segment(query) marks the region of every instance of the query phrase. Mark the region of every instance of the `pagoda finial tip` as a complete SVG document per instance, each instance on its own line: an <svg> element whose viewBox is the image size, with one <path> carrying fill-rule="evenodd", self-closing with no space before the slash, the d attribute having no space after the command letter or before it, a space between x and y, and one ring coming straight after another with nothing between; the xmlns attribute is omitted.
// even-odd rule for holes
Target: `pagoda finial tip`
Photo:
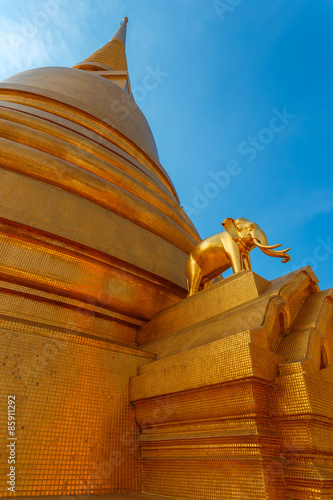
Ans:
<svg viewBox="0 0 333 500"><path fill-rule="evenodd" d="M122 22L121 22L119 27L117 31L113 37L112 36L111 41L116 40L121 41L124 45L125 47L126 39L126 34L128 18L126 17L125 16Z"/></svg>

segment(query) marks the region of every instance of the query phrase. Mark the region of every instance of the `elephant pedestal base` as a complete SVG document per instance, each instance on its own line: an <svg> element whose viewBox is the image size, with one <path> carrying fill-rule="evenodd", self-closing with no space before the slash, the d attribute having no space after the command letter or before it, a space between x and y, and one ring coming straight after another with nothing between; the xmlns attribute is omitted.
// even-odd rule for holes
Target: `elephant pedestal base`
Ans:
<svg viewBox="0 0 333 500"><path fill-rule="evenodd" d="M210 321L214 318L235 308L243 305L254 299L257 299L272 283L252 272L247 271L243 271L239 273L231 276L199 293L179 302L173 306L166 309L157 314L140 328L138 334L138 341L141 345L146 344L166 336L170 339L170 334L174 334L196 325L202 325L206 321ZM205 336L200 334L200 340L204 340ZM183 345L178 348L183 351Z"/></svg>
<svg viewBox="0 0 333 500"><path fill-rule="evenodd" d="M224 281L163 311L142 327L139 333L140 348L156 354L156 360L139 368L139 375L131 379L130 394L140 429L142 492L181 499L226 500L271 499L314 499L333 498L333 370L329 362L333 343L332 319L333 309L332 290L320 292L313 271L307 267L271 282L246 271ZM242 286L252 283L253 287L246 286L242 298Z"/></svg>

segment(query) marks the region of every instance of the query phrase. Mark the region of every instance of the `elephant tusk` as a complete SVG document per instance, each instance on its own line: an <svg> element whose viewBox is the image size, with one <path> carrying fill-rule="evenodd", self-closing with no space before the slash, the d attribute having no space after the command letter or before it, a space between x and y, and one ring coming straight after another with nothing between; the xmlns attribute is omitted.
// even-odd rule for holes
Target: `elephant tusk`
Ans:
<svg viewBox="0 0 333 500"><path fill-rule="evenodd" d="M282 252L284 253L288 252L291 248L290 247L284 250L279 251L282 253Z"/></svg>
<svg viewBox="0 0 333 500"><path fill-rule="evenodd" d="M282 250L273 250L281 246L281 244L268 246L270 245L261 245L257 239L254 239L254 242L260 250L264 253L269 256L275 257L279 257L283 259L282 262L286 263L290 260L290 256L286 253L291 249L289 248Z"/></svg>
<svg viewBox="0 0 333 500"><path fill-rule="evenodd" d="M279 247L283 244L271 245L264 245L260 243L258 239L254 238L253 240L256 245L260 248L267 249L274 249Z"/></svg>
<svg viewBox="0 0 333 500"><path fill-rule="evenodd" d="M282 254L280 255L284 254L290 250L290 248L289 248L282 250L278 250L277 253Z"/></svg>

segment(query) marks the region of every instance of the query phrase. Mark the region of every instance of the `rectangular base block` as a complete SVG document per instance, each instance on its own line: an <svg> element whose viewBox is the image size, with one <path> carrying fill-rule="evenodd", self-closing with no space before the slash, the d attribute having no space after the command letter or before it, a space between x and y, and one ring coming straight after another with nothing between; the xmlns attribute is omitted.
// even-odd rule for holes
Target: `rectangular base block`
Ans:
<svg viewBox="0 0 333 500"><path fill-rule="evenodd" d="M139 344L145 344L170 334L175 333L189 327L225 312L258 297L271 283L253 272L243 271L225 279L221 282L210 287L168 308L154 316L151 320L143 325L138 332L138 340Z"/></svg>

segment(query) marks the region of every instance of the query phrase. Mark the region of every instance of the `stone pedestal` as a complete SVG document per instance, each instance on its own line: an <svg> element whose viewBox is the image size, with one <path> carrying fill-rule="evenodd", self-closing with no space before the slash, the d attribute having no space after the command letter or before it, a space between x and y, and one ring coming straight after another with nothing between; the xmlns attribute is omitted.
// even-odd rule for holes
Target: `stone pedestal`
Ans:
<svg viewBox="0 0 333 500"><path fill-rule="evenodd" d="M319 292L316 278L310 268L305 268L269 283L253 273L244 271L161 312L140 328L138 336L141 348L157 355L156 360L139 368L139 375L131 379L130 394L140 429L142 493L169 495L181 499L312 499L333 498L333 475L332 390L333 374L329 363L333 340L332 324L333 306L331 291Z"/></svg>

